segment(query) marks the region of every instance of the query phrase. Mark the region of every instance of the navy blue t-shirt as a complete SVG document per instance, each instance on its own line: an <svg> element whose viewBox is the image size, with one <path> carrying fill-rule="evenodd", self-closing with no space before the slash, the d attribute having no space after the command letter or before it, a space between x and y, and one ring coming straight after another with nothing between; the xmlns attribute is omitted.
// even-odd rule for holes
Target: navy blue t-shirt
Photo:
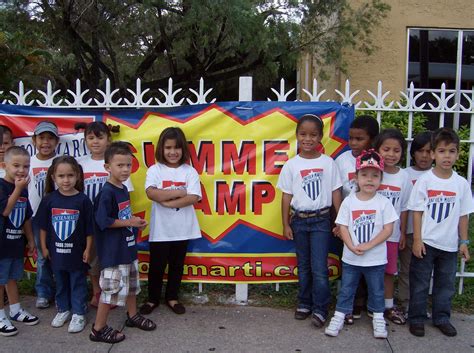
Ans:
<svg viewBox="0 0 474 353"><path fill-rule="evenodd" d="M83 262L83 255L87 242L87 236L92 236L93 230L93 207L91 202L87 196L81 192L72 196L66 196L55 190L43 198L37 212L40 228L47 233L46 241L50 256L52 268L55 270L67 270L74 271L87 269L88 265Z"/></svg>
<svg viewBox="0 0 474 353"><path fill-rule="evenodd" d="M15 184L5 181L4 179L0 179L0 254L0 259L9 258L23 258L24 254L25 242L23 228L24 222L32 217L32 210L28 198L28 193L27 188L23 189L14 207L8 216L1 216L8 202L8 198L13 192L15 188Z"/></svg>
<svg viewBox="0 0 474 353"><path fill-rule="evenodd" d="M101 269L112 267L122 264L129 264L137 259L137 251L135 238L132 227L109 228L117 219L130 219L132 215L129 195L127 187L123 184L123 189L115 186L109 182L106 182L94 201L95 232L94 232L96 248Z"/></svg>

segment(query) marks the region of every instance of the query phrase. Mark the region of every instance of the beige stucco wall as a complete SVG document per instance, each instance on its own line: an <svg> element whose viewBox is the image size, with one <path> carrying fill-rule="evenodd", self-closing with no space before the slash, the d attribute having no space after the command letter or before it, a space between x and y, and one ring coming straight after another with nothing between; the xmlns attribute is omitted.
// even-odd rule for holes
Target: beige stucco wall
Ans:
<svg viewBox="0 0 474 353"><path fill-rule="evenodd" d="M359 99L368 97L364 93L367 89L376 92L378 80L383 80L384 91L391 90L391 99L398 99L398 92L406 87L407 47L407 36L408 28L413 27L445 28L450 29L474 29L474 0L385 0L392 8L379 27L374 29L373 38L379 49L370 56L354 51L348 51L344 58L348 63L348 74L340 74L333 68L328 68L331 77L329 81L320 82L320 88L327 88L329 92L333 92L334 88L344 89L346 78L350 79L352 90L361 89ZM300 97L305 100L307 96L301 92L308 82L311 91L312 80L317 74L318 69L309 55L303 55L298 70ZM323 98L338 98L333 94L326 94ZM353 3L360 3L360 0L352 0Z"/></svg>

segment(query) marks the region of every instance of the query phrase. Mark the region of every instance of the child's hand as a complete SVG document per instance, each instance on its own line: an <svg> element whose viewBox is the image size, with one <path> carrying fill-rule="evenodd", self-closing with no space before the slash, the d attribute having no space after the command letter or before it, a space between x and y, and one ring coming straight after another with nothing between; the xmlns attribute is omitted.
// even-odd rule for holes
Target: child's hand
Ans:
<svg viewBox="0 0 474 353"><path fill-rule="evenodd" d="M350 245L349 250L353 252L354 254L359 256L364 254L364 251L359 248L359 246L351 246Z"/></svg>
<svg viewBox="0 0 474 353"><path fill-rule="evenodd" d="M399 243L399 250L403 250L405 248L406 244L406 236L405 234L401 234L400 240Z"/></svg>
<svg viewBox="0 0 474 353"><path fill-rule="evenodd" d="M468 261L470 260L470 256L468 246L465 244L461 244L459 247L459 254L466 260L464 261Z"/></svg>
<svg viewBox="0 0 474 353"><path fill-rule="evenodd" d="M285 238L289 240L293 240L293 234L292 230L290 226L286 226L285 228L284 226L284 230L283 234Z"/></svg>
<svg viewBox="0 0 474 353"><path fill-rule="evenodd" d="M44 248L42 249L43 257L46 259L50 259L49 250L46 248Z"/></svg>
<svg viewBox="0 0 474 353"><path fill-rule="evenodd" d="M28 241L27 246L27 255L29 256L33 256L35 251L35 245L34 241Z"/></svg>
<svg viewBox="0 0 474 353"><path fill-rule="evenodd" d="M141 229L145 227L146 227L147 223L146 220L143 219L139 217L133 216L130 220L130 226L135 227Z"/></svg>
<svg viewBox="0 0 474 353"><path fill-rule="evenodd" d="M420 241L414 240L412 250L413 255L417 257L418 258L422 259L425 254L426 256L426 250L422 241Z"/></svg>
<svg viewBox="0 0 474 353"><path fill-rule="evenodd" d="M83 253L83 261L84 263L88 263L90 258L90 250L89 252L86 248Z"/></svg>
<svg viewBox="0 0 474 353"><path fill-rule="evenodd" d="M15 181L15 187L17 187L21 189L21 190L28 186L30 179L30 178L31 177L27 176L23 178L16 178Z"/></svg>
<svg viewBox="0 0 474 353"><path fill-rule="evenodd" d="M341 235L340 226L335 226L332 230L334 236L340 238L341 238Z"/></svg>
<svg viewBox="0 0 474 353"><path fill-rule="evenodd" d="M371 249L372 248L369 244L369 243L365 242L367 243L362 243L356 246L356 248L358 251L362 251L362 253L363 253Z"/></svg>

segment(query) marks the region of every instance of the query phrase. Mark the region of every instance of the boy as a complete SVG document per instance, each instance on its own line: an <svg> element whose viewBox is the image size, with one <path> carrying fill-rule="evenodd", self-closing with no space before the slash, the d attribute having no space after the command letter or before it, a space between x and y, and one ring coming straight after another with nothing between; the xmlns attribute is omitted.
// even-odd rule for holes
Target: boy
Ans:
<svg viewBox="0 0 474 353"><path fill-rule="evenodd" d="M466 260L470 259L468 248L468 215L474 211L474 205L469 183L452 169L459 155L459 138L451 128L440 128L433 133L431 144L431 156L435 162L435 167L421 176L416 182L409 200L408 209L412 210L414 227L413 240L413 254L410 266L410 302L408 316L410 325L409 330L415 336L424 336L424 322L426 318L427 302L431 276L433 271L432 310L433 323L445 336L455 336L457 332L454 326L450 323L451 301L455 292L455 280L458 251Z"/></svg>
<svg viewBox="0 0 474 353"><path fill-rule="evenodd" d="M136 296L140 291L136 242L131 227L144 228L147 224L146 220L132 216L128 189L122 183L128 179L131 172L132 154L127 144L123 142L114 142L107 149L104 156L105 168L109 174L109 178L94 201L95 237L96 248L101 270L99 283L102 291L97 311L96 319L91 331L90 340L98 342L117 343L125 339L125 335L107 325L107 320L111 305L127 306L127 315L126 326L137 327L143 330L150 331L156 329L156 324L137 313Z"/></svg>
<svg viewBox="0 0 474 353"><path fill-rule="evenodd" d="M0 132L3 136L3 138L0 144L0 163L4 163L4 156L6 151L9 147L13 146L13 135L12 130L8 127L4 125L0 125ZM4 178L5 176L5 170L3 164L0 168L0 178Z"/></svg>
<svg viewBox="0 0 474 353"><path fill-rule="evenodd" d="M37 250L37 267L35 288L37 293L36 307L42 309L49 307L49 302L53 300L54 296L54 285L52 272L50 264L43 256L41 249L39 220L35 217L40 203L44 195L46 175L47 171L56 155L56 148L59 141L58 129L54 123L47 121L42 121L36 125L32 139L34 145L38 153L31 158L31 166L29 175L31 181L28 186L30 201L33 212L32 224L34 237Z"/></svg>
<svg viewBox="0 0 474 353"><path fill-rule="evenodd" d="M28 325L36 325L40 320L22 308L19 302L19 296L17 282L23 276L24 234L28 242L28 255L32 255L35 248L30 220L32 213L28 200L27 186L29 182L28 174L30 163L29 153L21 147L13 146L8 149L4 155L5 177L0 180L0 211L2 215L0 219L1 230L0 237L0 297L3 298L5 285L9 284L7 289L10 306L10 316L11 320L24 323ZM12 336L18 333L17 328L11 324L5 313L3 299L0 303L0 335L7 336Z"/></svg>

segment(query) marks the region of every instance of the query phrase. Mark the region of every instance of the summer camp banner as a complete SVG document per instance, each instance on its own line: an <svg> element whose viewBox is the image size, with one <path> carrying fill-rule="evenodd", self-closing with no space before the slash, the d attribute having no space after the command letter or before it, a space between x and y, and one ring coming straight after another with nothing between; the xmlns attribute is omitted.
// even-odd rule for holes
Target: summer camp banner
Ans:
<svg viewBox="0 0 474 353"><path fill-rule="evenodd" d="M191 165L199 172L202 189L202 199L195 207L202 233L202 238L190 242L184 269L183 280L193 282L246 283L297 282L297 271L294 242L283 238L280 206L281 193L276 187L280 171L285 162L297 154L295 130L299 118L308 113L320 115L324 123L323 151L334 158L347 148L349 126L354 117L354 107L332 102L226 102L216 104L209 104L147 110L143 109L83 110L43 108L8 105L0 105L0 123L12 127L16 145L24 146L33 156L36 152L30 137L37 123L44 120L54 121L58 126L61 137L56 153L81 157L89 154L85 144L83 133L75 130L74 125L79 122L103 121L107 124L119 127L119 133L113 133L113 140L120 140L128 142L134 154L131 177L134 187L131 197L133 213L149 221L151 202L146 197L144 186L147 169L155 163L154 154L158 137L164 128L176 125L183 130L188 140L191 154ZM146 280L149 264L148 227L136 234L141 278ZM338 278L341 270L340 260L341 242L334 237L328 258L329 275L331 279ZM25 270L35 272L36 264L35 257L25 259Z"/></svg>

